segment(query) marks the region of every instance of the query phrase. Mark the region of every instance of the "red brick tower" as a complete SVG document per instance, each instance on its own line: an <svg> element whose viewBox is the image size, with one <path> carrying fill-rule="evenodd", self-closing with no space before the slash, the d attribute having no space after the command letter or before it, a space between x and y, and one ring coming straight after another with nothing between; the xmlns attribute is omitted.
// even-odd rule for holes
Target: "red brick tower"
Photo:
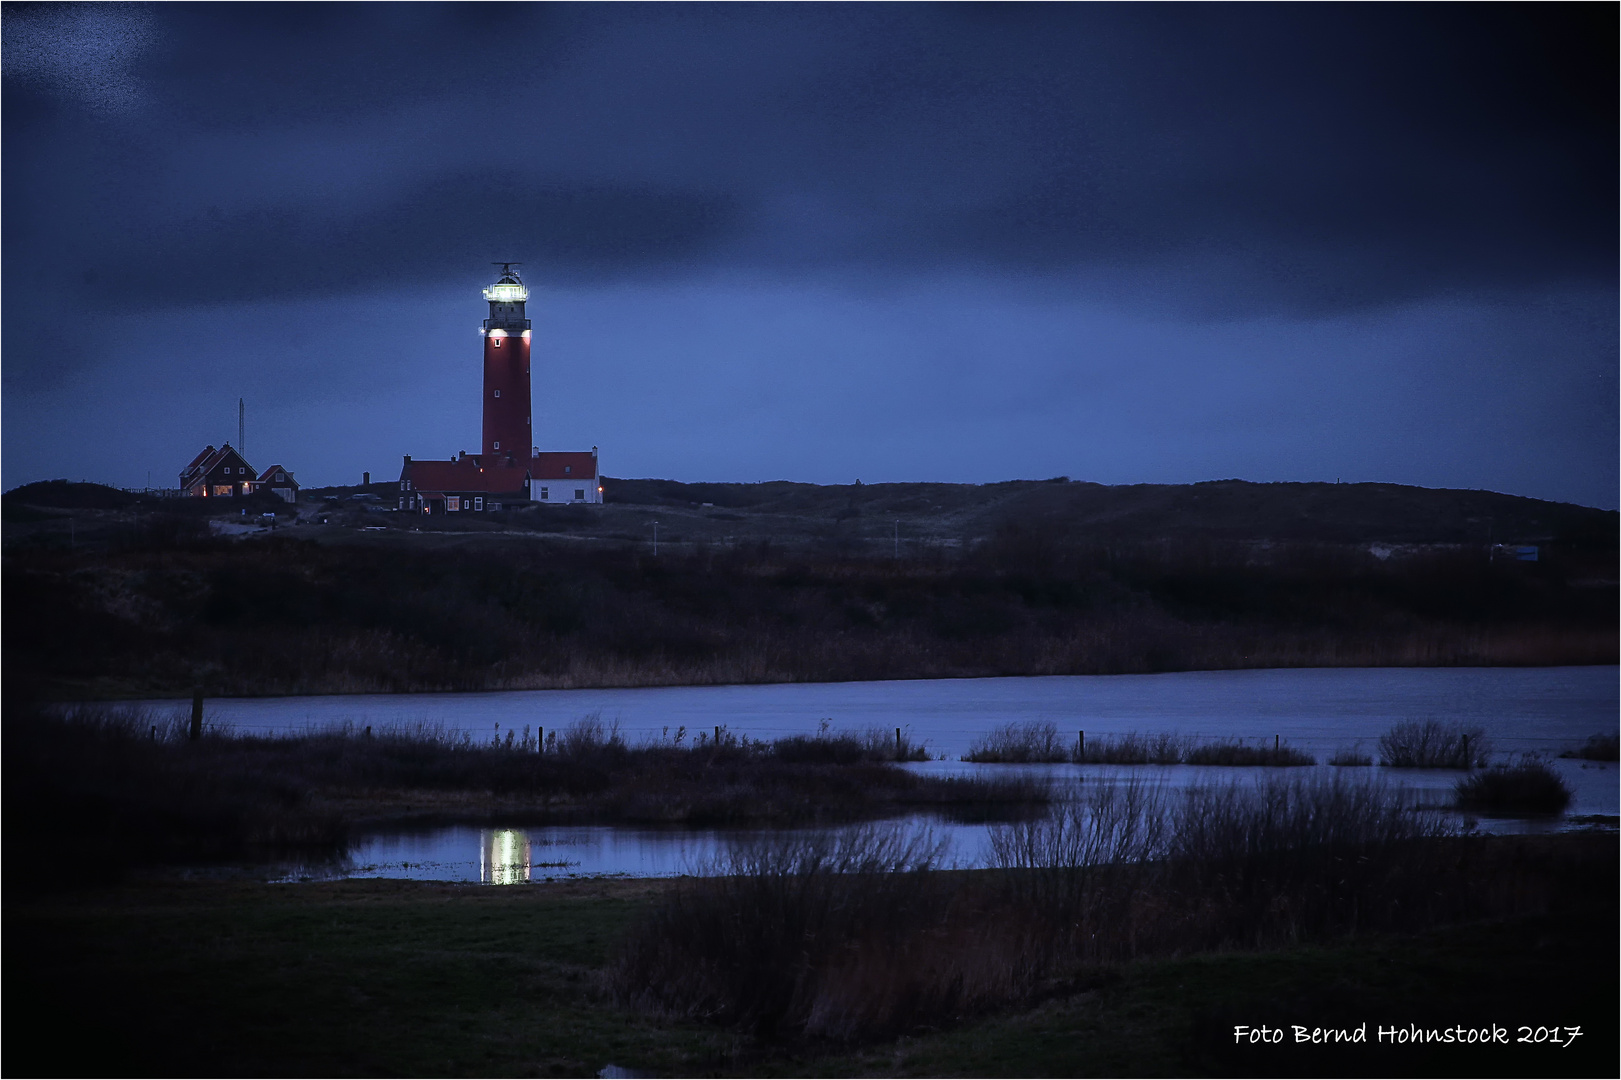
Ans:
<svg viewBox="0 0 1621 1080"><path fill-rule="evenodd" d="M484 341L484 385L482 451L486 465L526 465L531 454L531 389L530 368L531 322L524 316L528 291L510 263L498 263L503 270L498 281L482 291L489 304L489 317L480 328Z"/></svg>

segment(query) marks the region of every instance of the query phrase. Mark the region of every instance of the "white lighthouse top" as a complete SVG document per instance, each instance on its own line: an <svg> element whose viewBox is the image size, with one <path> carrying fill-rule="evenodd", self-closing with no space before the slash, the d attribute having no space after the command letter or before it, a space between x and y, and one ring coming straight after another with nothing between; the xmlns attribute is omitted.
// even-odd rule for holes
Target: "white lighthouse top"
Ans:
<svg viewBox="0 0 1621 1080"><path fill-rule="evenodd" d="M503 273L496 283L483 289L483 296L486 301L493 303L521 303L527 301L529 294L518 275L511 267L516 264L502 263Z"/></svg>
<svg viewBox="0 0 1621 1080"><path fill-rule="evenodd" d="M522 283L505 279L483 289L483 298L493 303L502 303L525 302L528 298L528 290Z"/></svg>

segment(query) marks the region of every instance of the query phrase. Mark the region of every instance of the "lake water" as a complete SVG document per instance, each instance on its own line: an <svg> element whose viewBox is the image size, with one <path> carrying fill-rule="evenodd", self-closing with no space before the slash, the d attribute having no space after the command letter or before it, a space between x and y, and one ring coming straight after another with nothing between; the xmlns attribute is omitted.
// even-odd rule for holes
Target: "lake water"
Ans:
<svg viewBox="0 0 1621 1080"><path fill-rule="evenodd" d="M287 867L286 877L381 877L514 884L584 877L664 877L705 873L734 844L762 836L764 829L655 829L618 826L540 826L496 828L456 826L372 835L363 839L344 860L331 865ZM1115 767L1059 765L1007 766L930 762L904 766L917 771L957 773L983 771L995 775L1023 772L1052 778L1060 787L1118 782L1134 776L1173 790L1198 784L1249 783L1261 778L1343 774L1379 777L1415 806L1444 809L1452 802L1452 785L1463 773L1445 770L1336 769L1332 768L1253 769L1180 766ZM1616 764L1554 759L1551 763L1574 793L1566 815L1551 818L1479 817L1449 812L1454 821L1491 833L1555 832L1586 816L1616 817L1621 796L1621 775ZM966 824L920 813L894 823L908 829L926 829L933 838L946 843L945 863L964 868L992 866L990 836L995 824Z"/></svg>
<svg viewBox="0 0 1621 1080"><path fill-rule="evenodd" d="M1593 733L1616 731L1620 701L1617 666L1541 668L1375 668L1279 669L1110 676L1073 676L617 689L208 699L208 718L242 732L277 734L349 724L381 730L427 724L484 737L527 726L557 730L591 713L618 724L631 741L684 727L694 736L721 724L734 734L764 739L814 732L824 718L835 728L902 728L933 753L954 760L999 723L1049 720L1066 734L1085 729L1089 737L1134 731L1259 740L1283 739L1320 757L1353 745L1372 753L1379 735L1397 721L1434 719L1481 727L1503 753L1554 752L1573 747ZM171 702L176 712L189 708L189 702Z"/></svg>
<svg viewBox="0 0 1621 1080"><path fill-rule="evenodd" d="M1065 734L1085 730L1089 739L1135 731L1266 742L1278 738L1323 760L1336 750L1355 747L1375 756L1378 736L1396 721L1432 719L1483 728L1501 759L1526 752L1554 756L1598 732L1615 732L1621 703L1617 667L1473 668L1286 669L1162 674L411 695L371 695L209 700L209 719L241 732L287 734L348 724L380 730L425 724L489 738L526 727L556 730L593 713L617 724L632 742L685 728L691 736L723 725L730 733L764 739L815 732L824 719L835 729L901 728L939 759L906 767L933 772L1036 770L1061 782L1097 783L1133 774L1173 787L1254 777L1265 770L1186 767L976 766L958 760L976 738L1007 722L1052 722ZM343 865L319 873L498 882L596 875L663 876L692 872L747 831L649 829L606 827L456 828L368 837ZM1621 805L1621 781L1615 765L1556 759L1553 763L1576 794L1568 815L1616 816ZM1427 805L1445 805L1459 773L1368 769ZM985 865L990 827L918 819L950 843L952 860L963 866ZM1490 831L1533 831L1560 828L1560 819L1498 819L1479 823Z"/></svg>

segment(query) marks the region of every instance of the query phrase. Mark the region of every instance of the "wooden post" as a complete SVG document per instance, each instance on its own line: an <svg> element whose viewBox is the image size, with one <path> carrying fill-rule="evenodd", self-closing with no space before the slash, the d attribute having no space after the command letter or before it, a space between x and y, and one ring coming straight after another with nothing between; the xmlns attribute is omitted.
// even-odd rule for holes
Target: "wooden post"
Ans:
<svg viewBox="0 0 1621 1080"><path fill-rule="evenodd" d="M202 733L203 705L203 693L200 687L194 690L189 735L190 741L199 741Z"/></svg>
<svg viewBox="0 0 1621 1080"><path fill-rule="evenodd" d="M158 736L157 733L157 725L151 725L151 740L156 741Z"/></svg>
<svg viewBox="0 0 1621 1080"><path fill-rule="evenodd" d="M544 726L537 727L537 753L543 753L544 741Z"/></svg>
<svg viewBox="0 0 1621 1080"><path fill-rule="evenodd" d="M1085 734L1084 729L1078 730L1077 758L1076 758L1078 764L1084 762L1085 756Z"/></svg>
<svg viewBox="0 0 1621 1080"><path fill-rule="evenodd" d="M1472 769L1472 764L1469 752L1469 736L1465 732L1462 737L1462 744L1464 763L1463 767L1467 770Z"/></svg>
<svg viewBox="0 0 1621 1080"><path fill-rule="evenodd" d="M895 730L896 750L897 761L901 759L901 749L902 745L901 728L897 727Z"/></svg>
<svg viewBox="0 0 1621 1080"><path fill-rule="evenodd" d="M369 740L372 736L372 729L371 725L367 725L364 730L364 737Z"/></svg>
<svg viewBox="0 0 1621 1080"><path fill-rule="evenodd" d="M721 742L720 731L721 730L719 725L717 725L714 730L715 746L718 748Z"/></svg>
<svg viewBox="0 0 1621 1080"><path fill-rule="evenodd" d="M1280 736L1275 733L1274 740L1274 749L1275 753L1279 751L1280 747Z"/></svg>

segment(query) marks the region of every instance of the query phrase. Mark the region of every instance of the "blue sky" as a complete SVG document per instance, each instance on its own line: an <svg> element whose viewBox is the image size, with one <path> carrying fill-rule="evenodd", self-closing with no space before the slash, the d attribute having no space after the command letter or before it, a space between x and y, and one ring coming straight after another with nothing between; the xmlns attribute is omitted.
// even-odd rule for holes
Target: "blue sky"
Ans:
<svg viewBox="0 0 1621 1080"><path fill-rule="evenodd" d="M287 464L309 485L395 475L402 454L432 458L477 446L480 300L493 259L520 259L534 295L537 442L552 450L600 445L607 474L692 480L981 481L1063 475L1106 483L1346 479L1490 489L1609 507L1617 505L1614 9L1150 6L4 6L4 486L61 475L122 485L166 484L204 443L235 439L237 397L248 399L250 460Z"/></svg>

